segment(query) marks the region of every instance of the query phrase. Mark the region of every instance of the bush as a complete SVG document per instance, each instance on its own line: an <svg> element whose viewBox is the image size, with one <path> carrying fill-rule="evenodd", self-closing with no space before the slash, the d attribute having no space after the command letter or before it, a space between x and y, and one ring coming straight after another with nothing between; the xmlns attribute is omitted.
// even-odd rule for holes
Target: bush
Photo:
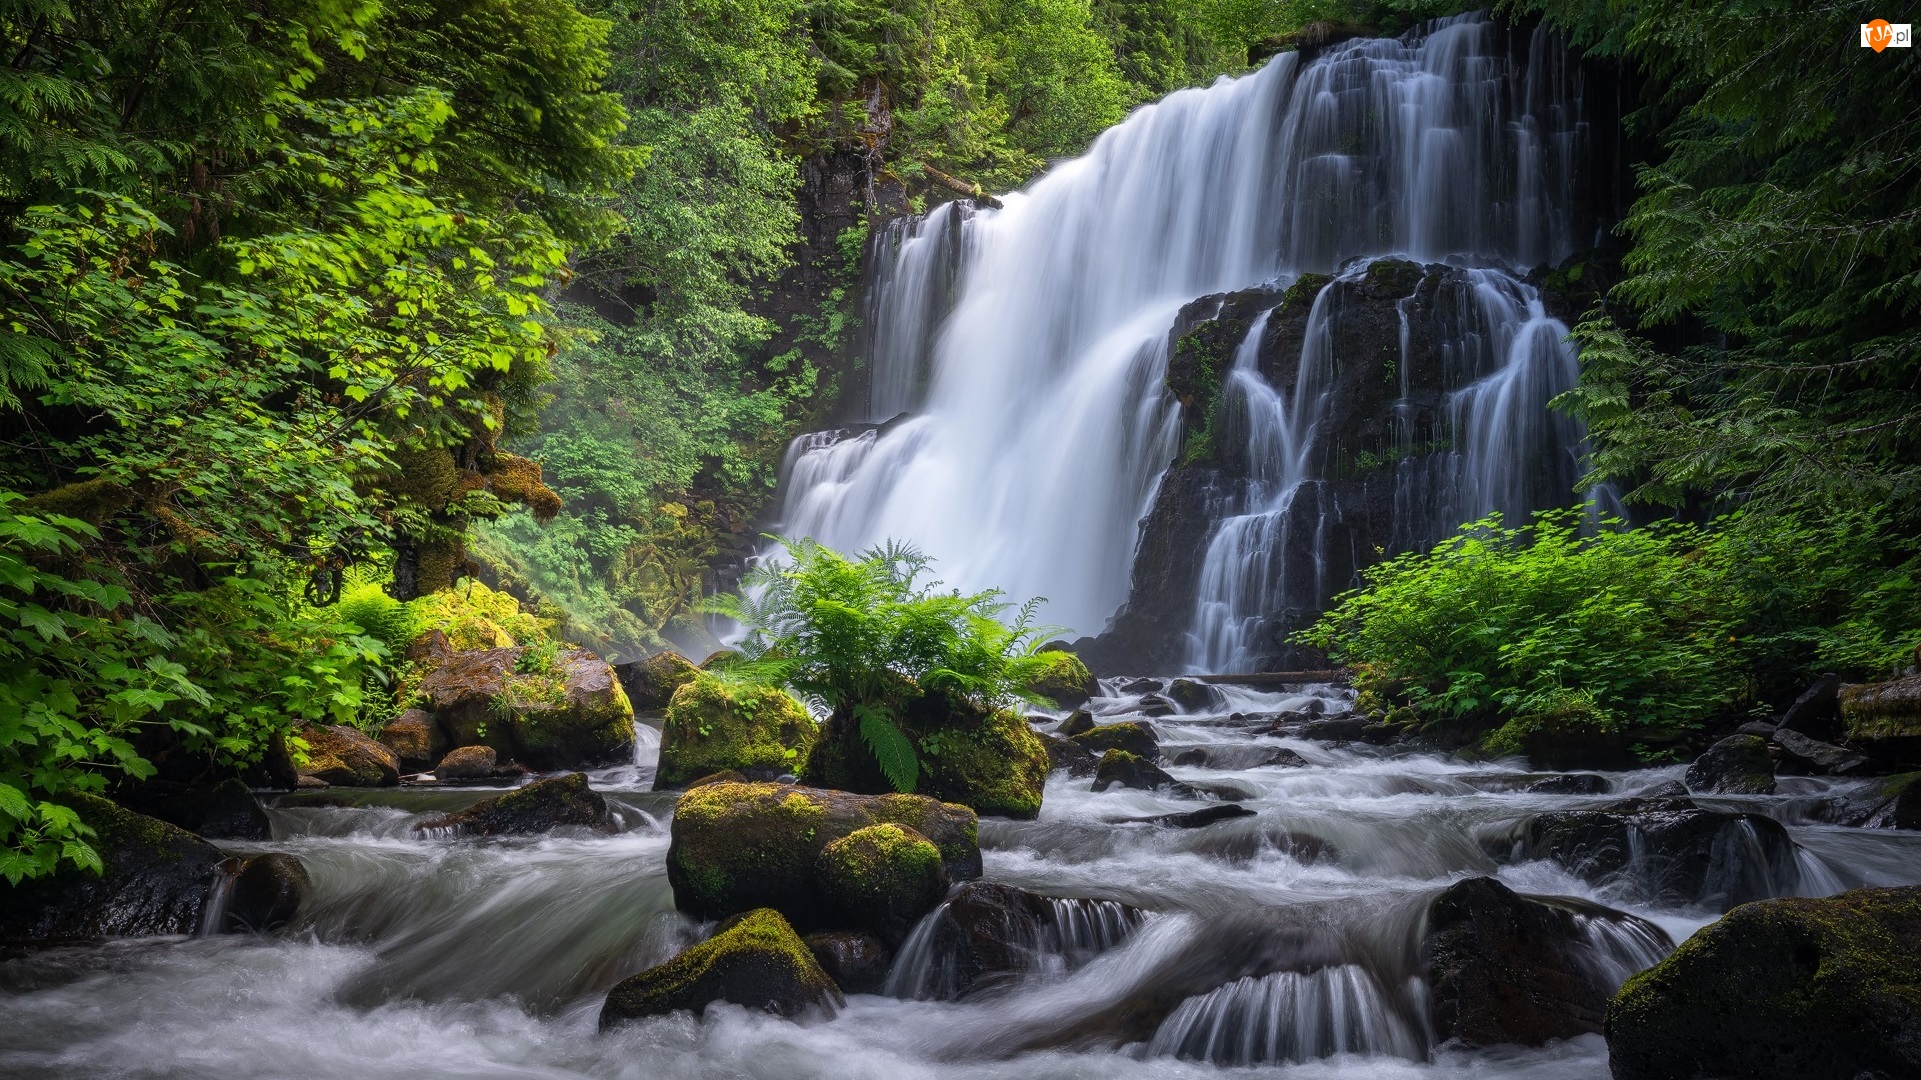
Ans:
<svg viewBox="0 0 1921 1080"><path fill-rule="evenodd" d="M1670 738L1718 716L1749 711L1791 695L1822 669L1863 677L1892 672L1916 643L1914 547L1890 539L1884 524L1870 516L1725 518L1709 529L1665 522L1633 530L1609 519L1598 532L1583 534L1583 509L1542 512L1529 528L1505 529L1497 516L1472 524L1430 552L1401 555L1365 572L1363 585L1297 639L1358 668L1357 689L1387 701L1404 702L1426 718L1502 729L1489 740L1490 749L1510 747L1532 731L1584 729Z"/></svg>
<svg viewBox="0 0 1921 1080"><path fill-rule="evenodd" d="M1051 658L1036 649L1054 629L1031 623L1038 598L1023 606L1010 626L999 619L1009 608L997 590L971 594L937 590L938 583L920 581L931 561L911 547L893 543L850 559L811 540L784 541L787 561L769 561L744 581L742 594L714 598L706 608L744 624L748 632L741 646L744 659L722 670L723 676L784 686L852 719L892 785L901 791L913 791L922 769L918 750L900 727L901 709L927 690L970 699L991 708L1034 697L1028 688L1050 670Z"/></svg>

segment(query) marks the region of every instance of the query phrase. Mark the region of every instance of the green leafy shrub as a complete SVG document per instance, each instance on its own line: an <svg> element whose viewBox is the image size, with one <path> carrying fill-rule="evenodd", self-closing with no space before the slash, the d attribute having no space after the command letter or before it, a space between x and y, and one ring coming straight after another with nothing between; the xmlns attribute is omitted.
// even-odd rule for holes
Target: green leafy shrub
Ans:
<svg viewBox="0 0 1921 1080"><path fill-rule="evenodd" d="M1404 703L1426 718L1497 730L1486 746L1510 751L1531 733L1596 731L1671 737L1718 716L1743 712L1791 695L1819 670L1838 670L1857 677L1891 672L1920 638L1913 545L1893 540L1878 519L1858 515L1811 522L1789 517L1723 519L1710 529L1671 523L1629 530L1610 520L1597 532L1583 533L1583 510L1542 512L1528 528L1505 529L1496 516L1471 525L1430 552L1405 554L1366 571L1364 584L1298 638L1358 667L1357 688L1387 703Z"/></svg>
<svg viewBox="0 0 1921 1080"><path fill-rule="evenodd" d="M766 562L745 580L741 594L715 597L707 610L735 619L749 631L741 646L744 659L722 670L727 677L785 686L852 720L890 782L900 791L913 791L923 768L915 743L902 731L899 711L925 691L943 692L992 707L1032 697L1028 688L1049 671L1052 659L1036 649L1054 629L1032 623L1039 600L1028 601L1009 624L999 620L1010 607L996 590L964 595L921 580L931 561L909 545L888 544L851 559L810 540L783 541L787 560Z"/></svg>

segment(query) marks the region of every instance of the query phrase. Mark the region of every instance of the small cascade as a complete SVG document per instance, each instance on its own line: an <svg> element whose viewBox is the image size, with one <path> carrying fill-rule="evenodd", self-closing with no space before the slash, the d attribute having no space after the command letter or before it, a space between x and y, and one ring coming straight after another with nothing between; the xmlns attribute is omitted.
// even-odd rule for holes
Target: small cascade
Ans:
<svg viewBox="0 0 1921 1080"><path fill-rule="evenodd" d="M1016 973L1058 973L1079 968L1097 956L1126 942L1144 922L1141 912L1110 900L1046 897L1045 916L1038 920L1014 919L1001 926L999 947ZM962 976L965 962L949 936L951 899L923 918L899 949L881 993L889 996L913 1000L951 1000L972 989L971 980Z"/></svg>
<svg viewBox="0 0 1921 1080"><path fill-rule="evenodd" d="M1307 972L1282 971L1260 977L1246 977L1184 1002L1163 1022L1147 1046L1149 1056L1173 1056L1231 1066L1295 1063L1348 1055L1382 1055L1418 1060L1426 1058L1425 1037L1398 1014L1371 974L1357 965L1345 964Z"/></svg>
<svg viewBox="0 0 1921 1080"><path fill-rule="evenodd" d="M233 894L244 863L241 859L229 858L224 860L216 867L214 880L210 883L207 897L201 909L195 937L208 938L224 933L227 927Z"/></svg>

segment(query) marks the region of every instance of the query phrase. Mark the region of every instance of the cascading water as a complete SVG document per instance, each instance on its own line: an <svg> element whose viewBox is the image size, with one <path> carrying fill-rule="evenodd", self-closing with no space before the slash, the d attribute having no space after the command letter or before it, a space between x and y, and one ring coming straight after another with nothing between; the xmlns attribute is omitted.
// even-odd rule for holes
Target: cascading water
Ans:
<svg viewBox="0 0 1921 1080"><path fill-rule="evenodd" d="M1044 618L1082 633L1096 633L1127 597L1137 527L1179 445L1180 412L1163 385L1170 327L1183 304L1198 297L1337 269L1353 258L1397 254L1420 261L1532 267L1594 244L1599 224L1584 212L1585 131L1579 74L1546 31L1509 31L1473 14L1436 23L1403 39L1346 41L1306 63L1286 52L1251 76L1169 96L1103 135L1085 157L1061 164L995 212L953 206L885 231L875 247L869 420L914 414L876 431L811 437L791 451L779 527L846 550L893 538L912 541L935 557L950 584L1050 597ZM1543 425L1536 394L1491 394L1463 398L1463 466L1452 474L1464 506L1506 496L1503 457ZM1243 573L1220 567L1195 656L1211 663L1244 648L1238 629L1272 574L1239 558ZM1224 526L1223 557L1273 537L1258 520ZM1294 463L1274 463L1260 498L1284 500ZM1506 411L1489 421L1482 396ZM1259 499L1236 513L1260 517Z"/></svg>

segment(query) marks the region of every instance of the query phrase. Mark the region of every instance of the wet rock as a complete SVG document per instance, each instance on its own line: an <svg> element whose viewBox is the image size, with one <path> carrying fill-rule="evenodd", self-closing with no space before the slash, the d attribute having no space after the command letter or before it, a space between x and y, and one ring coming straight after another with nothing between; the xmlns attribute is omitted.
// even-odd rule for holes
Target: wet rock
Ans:
<svg viewBox="0 0 1921 1080"><path fill-rule="evenodd" d="M1685 781L1690 793L1732 795L1755 794L1771 794L1775 788L1773 765L1765 740L1749 735L1735 735L1718 741L1687 769Z"/></svg>
<svg viewBox="0 0 1921 1080"><path fill-rule="evenodd" d="M678 908L698 918L717 918L758 907L773 907L804 929L834 928L834 915L821 901L816 879L819 856L828 843L871 825L890 823L910 828L936 846L950 881L973 880L982 874L975 813L965 807L918 795L869 795L769 783L719 783L688 790L676 803L666 867Z"/></svg>
<svg viewBox="0 0 1921 1080"><path fill-rule="evenodd" d="M915 830L889 822L862 828L825 845L816 864L816 884L822 902L834 923L870 930L891 946L898 946L921 918L936 907L948 891L950 880L938 848Z"/></svg>
<svg viewBox="0 0 1921 1080"><path fill-rule="evenodd" d="M1490 877L1462 880L1436 896L1429 906L1419 954L1429 990L1429 1019L1437 1038L1479 1046L1506 1044L1534 1045L1602 1030L1607 1005L1616 987L1589 957L1593 949L1579 916L1629 921L1663 949L1673 947L1665 932L1639 919L1593 905L1561 904L1523 897Z"/></svg>
<svg viewBox="0 0 1921 1080"><path fill-rule="evenodd" d="M497 768L497 754L494 748L482 745L455 748L445 755L433 770L438 779L478 779L492 776Z"/></svg>
<svg viewBox="0 0 1921 1080"><path fill-rule="evenodd" d="M1630 980L1609 1007L1606 1027L1611 1069L1616 1080L1665 1080L1700 1077L1745 1077L1820 1080L1921 1076L1921 919L1921 886L1857 891L1824 899L1780 899L1745 905L1690 938L1666 960Z"/></svg>
<svg viewBox="0 0 1921 1080"><path fill-rule="evenodd" d="M273 838L269 816L252 791L237 777L229 777L209 787L195 786L161 791L153 784L144 785L137 798L125 798L127 809L162 820L208 839L267 840Z"/></svg>
<svg viewBox="0 0 1921 1080"><path fill-rule="evenodd" d="M690 790L694 788L717 783L739 783L750 782L748 778L736 770L724 770L693 780L684 786Z"/></svg>
<svg viewBox="0 0 1921 1080"><path fill-rule="evenodd" d="M235 878L229 900L225 930L229 932L268 932L279 929L292 922L311 889L311 881L303 863L291 854L274 852L247 858Z"/></svg>
<svg viewBox="0 0 1921 1080"><path fill-rule="evenodd" d="M1149 694L1139 700L1134 711L1139 715L1150 718L1158 718L1172 715L1179 711L1174 702L1160 694Z"/></svg>
<svg viewBox="0 0 1921 1080"><path fill-rule="evenodd" d="M1134 678L1119 685L1120 692L1124 694L1146 694L1160 691L1163 685L1160 680L1149 678Z"/></svg>
<svg viewBox="0 0 1921 1080"><path fill-rule="evenodd" d="M585 773L576 773L537 781L497 797L487 799L457 813L416 824L416 830L453 830L464 835L484 836L539 833L566 826L584 827L602 831L613 831L617 824L603 797L589 788Z"/></svg>
<svg viewBox="0 0 1921 1080"><path fill-rule="evenodd" d="M1290 768L1307 767L1312 763L1296 751L1285 747L1279 747L1272 750L1266 755L1265 760L1260 761L1256 767L1283 767Z"/></svg>
<svg viewBox="0 0 1921 1080"><path fill-rule="evenodd" d="M1151 762L1159 759L1158 738L1152 726L1144 721L1126 721L1118 723L1098 725L1072 738L1074 742L1093 753L1100 754L1114 748Z"/></svg>
<svg viewBox="0 0 1921 1080"><path fill-rule="evenodd" d="M613 669L635 712L655 712L667 708L677 690L697 677L702 670L680 654L670 651L664 651L640 660L614 665Z"/></svg>
<svg viewBox="0 0 1921 1080"><path fill-rule="evenodd" d="M936 970L920 972L919 985L910 988L919 996L946 1000L988 990L1011 976L1043 966L1049 958L1078 953L1083 957L1121 942L1143 919L1140 911L1111 902L1055 899L997 882L973 881L959 887L932 918L927 930L927 954ZM1072 926L1062 929L1058 912L1065 912Z"/></svg>
<svg viewBox="0 0 1921 1080"><path fill-rule="evenodd" d="M1188 712L1200 712L1214 707L1225 700L1219 691L1210 685L1193 680L1184 678L1173 680L1164 691L1165 697Z"/></svg>
<svg viewBox="0 0 1921 1080"><path fill-rule="evenodd" d="M125 809L100 797L76 793L62 796L60 802L74 810L97 834L91 843L103 862L103 874L65 866L50 876L0 888L0 940L28 941L193 934L226 856L216 848L179 827Z"/></svg>
<svg viewBox="0 0 1921 1080"><path fill-rule="evenodd" d="M1762 815L1725 813L1699 809L1684 800L1635 800L1614 811L1566 811L1538 815L1487 845L1491 856L1517 862L1547 857L1594 884L1617 883L1648 903L1696 905L1723 911L1737 904L1791 892L1800 883L1794 843L1780 824Z"/></svg>
<svg viewBox="0 0 1921 1080"><path fill-rule="evenodd" d="M1838 698L1841 682L1837 675L1830 673L1821 677L1793 702L1779 719L1779 727L1815 740L1830 741L1841 737L1844 733Z"/></svg>
<svg viewBox="0 0 1921 1080"><path fill-rule="evenodd" d="M1319 741L1347 742L1362 740L1367 726L1366 721L1358 717L1344 716L1330 719L1314 721L1306 724L1300 734L1301 738Z"/></svg>
<svg viewBox="0 0 1921 1080"><path fill-rule="evenodd" d="M884 987L893 955L877 936L865 931L820 931L806 935L804 942L824 972L846 993L878 993Z"/></svg>
<svg viewBox="0 0 1921 1080"><path fill-rule="evenodd" d="M922 771L915 790L939 800L969 807L979 814L1028 819L1038 816L1050 767L1049 753L1038 734L1014 710L989 708L977 702L939 692L914 693L897 715L900 729L915 746L939 750L921 754ZM826 722L800 775L807 785L880 795L895 789L881 771L850 713L843 708Z"/></svg>
<svg viewBox="0 0 1921 1080"><path fill-rule="evenodd" d="M1146 819L1149 823L1184 829L1202 828L1226 820L1256 816L1256 812L1240 805L1227 803L1184 813L1165 815Z"/></svg>
<svg viewBox="0 0 1921 1080"><path fill-rule="evenodd" d="M1795 730L1784 727L1774 733L1773 741L1782 751L1785 758L1800 769L1818 774L1845 775L1859 771L1869 763L1869 758L1863 754L1814 739Z"/></svg>
<svg viewBox="0 0 1921 1080"><path fill-rule="evenodd" d="M1914 675L1879 683L1844 685L1837 692L1837 704L1849 738L1853 740L1921 739L1921 675Z"/></svg>
<svg viewBox="0 0 1921 1080"><path fill-rule="evenodd" d="M399 779L399 761L391 751L352 728L342 725L309 725L299 730L299 735L307 744L306 763L298 768L302 776L310 776L332 786L368 787L396 786Z"/></svg>
<svg viewBox="0 0 1921 1080"><path fill-rule="evenodd" d="M1178 781L1154 764L1124 750L1109 749L1101 758L1096 768L1093 790L1098 793L1114 786L1143 790L1164 790L1176 793L1186 793L1192 791L1188 786Z"/></svg>
<svg viewBox="0 0 1921 1080"><path fill-rule="evenodd" d="M1861 823L1864 827L1921 830L1921 773L1908 773L1887 778L1876 783L1872 791L1876 804Z"/></svg>
<svg viewBox="0 0 1921 1080"><path fill-rule="evenodd" d="M629 759L633 742L633 709L611 668L603 659L582 650L559 650L549 662L524 647L457 650L446 654L423 678L419 690L432 716L452 745L492 745L501 755L537 770L572 769Z"/></svg>
<svg viewBox="0 0 1921 1080"><path fill-rule="evenodd" d="M1369 722L1361 729L1360 740L1371 745L1387 745L1400 740L1404 731L1400 725L1384 722Z"/></svg>
<svg viewBox="0 0 1921 1080"><path fill-rule="evenodd" d="M377 741L394 755L402 772L413 773L431 770L434 764L449 748L447 738L424 709L407 709L384 726Z"/></svg>
<svg viewBox="0 0 1921 1080"><path fill-rule="evenodd" d="M1060 725L1056 730L1055 734L1064 737L1070 737L1081 734L1092 729L1095 725L1092 715L1085 709L1075 709Z"/></svg>
<svg viewBox="0 0 1921 1080"><path fill-rule="evenodd" d="M1180 752L1172 759L1172 764L1181 767L1205 767L1208 762L1208 754L1205 749L1196 747Z"/></svg>
<svg viewBox="0 0 1921 1080"><path fill-rule="evenodd" d="M679 1011L699 1012L718 1000L790 1017L814 1007L831 1007L841 1002L841 992L816 961L813 954L779 913L768 908L752 911L707 941L691 947L667 962L625 979L609 992L598 1022L603 1031L627 1021Z"/></svg>
<svg viewBox="0 0 1921 1080"><path fill-rule="evenodd" d="M696 778L725 770L737 771L751 779L770 780L784 773L798 773L820 732L817 723L795 699L778 687L732 687L708 675L681 684L667 707L662 724L658 765L653 785L655 790L673 790Z"/></svg>
<svg viewBox="0 0 1921 1080"><path fill-rule="evenodd" d="M1779 728L1776 724L1760 721L1750 721L1742 724L1736 729L1735 734L1756 736L1765 739L1771 739Z"/></svg>
<svg viewBox="0 0 1921 1080"><path fill-rule="evenodd" d="M1535 781L1527 786L1526 790L1535 793L1577 795L1607 794L1613 788L1609 780L1601 775L1576 773L1549 777Z"/></svg>
<svg viewBox="0 0 1921 1080"><path fill-rule="evenodd" d="M1029 687L1031 691L1053 702L1057 708L1075 709L1100 693L1099 683L1075 653L1062 650L1051 650L1037 654L1049 664L1043 675Z"/></svg>
<svg viewBox="0 0 1921 1080"><path fill-rule="evenodd" d="M1069 739L1043 734L1041 738L1048 756L1050 770L1065 770L1072 776L1092 776L1097 766L1098 758L1093 752Z"/></svg>

